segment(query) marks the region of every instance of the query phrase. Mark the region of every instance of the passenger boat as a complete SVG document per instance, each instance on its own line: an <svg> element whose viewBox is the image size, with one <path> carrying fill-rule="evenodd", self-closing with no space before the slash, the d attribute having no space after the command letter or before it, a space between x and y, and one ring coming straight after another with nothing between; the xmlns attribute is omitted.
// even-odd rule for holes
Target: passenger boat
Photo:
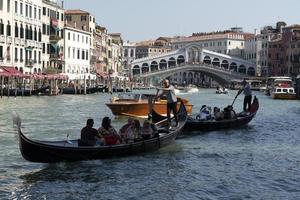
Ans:
<svg viewBox="0 0 300 200"><path fill-rule="evenodd" d="M277 80L277 82L280 82L280 80L285 80L291 83L292 83L292 79L291 77L277 76L275 77L268 77L266 81L266 85L265 94L269 96L271 96L271 93L274 88L276 85L275 80ZM284 81L283 83L285 84ZM292 87L292 84L291 85Z"/></svg>
<svg viewBox="0 0 300 200"><path fill-rule="evenodd" d="M123 144L107 146L82 146L78 145L79 140L46 141L40 141L31 139L26 136L21 129L21 120L18 115L14 118L14 122L18 127L19 147L23 158L31 162L48 163L62 162L64 161L69 162L85 160L90 160L101 159L126 156L139 154L157 150L168 145L173 142L184 126L187 118L186 110L185 112L178 113L179 119L178 127L169 129L165 128L158 128L158 136L145 140L141 139L137 140L133 143L127 144ZM185 110L184 105L182 104L183 109L180 111Z"/></svg>
<svg viewBox="0 0 300 200"><path fill-rule="evenodd" d="M274 99L296 99L296 94L294 88L292 87L293 85L293 83L291 79L285 78L274 79L274 85L272 89L271 90L271 97Z"/></svg>
<svg viewBox="0 0 300 200"><path fill-rule="evenodd" d="M256 114L259 108L259 102L257 98L255 97L252 104L250 113L243 113L245 112L238 113L236 118L223 120L199 120L195 118L191 117L188 117L187 121L183 129L183 134L187 134L191 132L198 132L213 131L223 129L236 128L247 125L254 117ZM153 110L152 117L153 122L160 121L166 118L165 116L160 115L154 111Z"/></svg>
<svg viewBox="0 0 300 200"><path fill-rule="evenodd" d="M155 97L155 95L147 94L127 93L123 93L118 95L118 97L111 98L111 102L106 104L107 107L109 107L113 114L119 116L129 116L136 117L147 118L149 113L149 99ZM164 115L167 113L167 100L165 99L161 99L156 101L153 103L153 109L158 113ZM180 105L181 100L183 101L185 106L188 113L192 113L192 111L193 105L190 104L188 100L177 97L178 102L177 106L178 110Z"/></svg>

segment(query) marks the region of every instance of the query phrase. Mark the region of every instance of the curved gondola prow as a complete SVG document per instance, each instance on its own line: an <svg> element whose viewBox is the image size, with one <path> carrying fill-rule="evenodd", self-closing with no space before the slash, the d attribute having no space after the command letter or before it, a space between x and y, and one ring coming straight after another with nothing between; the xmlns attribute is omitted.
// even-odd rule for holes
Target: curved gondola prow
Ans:
<svg viewBox="0 0 300 200"><path fill-rule="evenodd" d="M185 121L187 118L187 111L185 106L184 101L181 101L180 107L179 108L176 114L179 121ZM156 123L166 120L167 117L159 114L160 113L158 113L153 109L152 108L151 114L151 118L153 123Z"/></svg>
<svg viewBox="0 0 300 200"><path fill-rule="evenodd" d="M250 114L254 114L258 111L259 107L259 102L257 97L255 95L254 98L250 108Z"/></svg>
<svg viewBox="0 0 300 200"><path fill-rule="evenodd" d="M19 115L16 111L14 111L12 112L13 126L17 128L18 128L19 131L21 128L21 119Z"/></svg>

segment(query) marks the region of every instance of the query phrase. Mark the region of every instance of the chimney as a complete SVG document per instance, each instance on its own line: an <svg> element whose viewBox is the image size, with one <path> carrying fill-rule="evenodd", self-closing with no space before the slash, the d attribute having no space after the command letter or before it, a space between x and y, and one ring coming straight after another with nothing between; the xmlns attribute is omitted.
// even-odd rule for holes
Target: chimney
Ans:
<svg viewBox="0 0 300 200"><path fill-rule="evenodd" d="M64 8L64 1L62 0L61 5L62 8Z"/></svg>

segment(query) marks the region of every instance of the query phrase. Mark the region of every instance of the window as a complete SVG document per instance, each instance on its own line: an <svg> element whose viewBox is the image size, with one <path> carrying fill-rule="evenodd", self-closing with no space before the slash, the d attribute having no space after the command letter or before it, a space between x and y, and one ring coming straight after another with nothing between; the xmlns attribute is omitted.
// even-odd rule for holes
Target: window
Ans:
<svg viewBox="0 0 300 200"><path fill-rule="evenodd" d="M32 18L32 6L29 6L29 17Z"/></svg>
<svg viewBox="0 0 300 200"><path fill-rule="evenodd" d="M15 61L18 61L18 50L19 49L15 48Z"/></svg>
<svg viewBox="0 0 300 200"><path fill-rule="evenodd" d="M50 9L48 7L47 11L47 15L49 18L50 14Z"/></svg>
<svg viewBox="0 0 300 200"><path fill-rule="evenodd" d="M61 21L64 21L64 16L62 12L61 17Z"/></svg>
<svg viewBox="0 0 300 200"><path fill-rule="evenodd" d="M70 53L71 49L72 48L68 47L68 58L70 58Z"/></svg>
<svg viewBox="0 0 300 200"><path fill-rule="evenodd" d="M20 48L20 61L23 62L23 50L24 49Z"/></svg>
<svg viewBox="0 0 300 200"><path fill-rule="evenodd" d="M82 51L82 60L86 59L85 58L85 53L83 49Z"/></svg>
<svg viewBox="0 0 300 200"><path fill-rule="evenodd" d="M78 48L77 53L77 59L80 59L80 50Z"/></svg>
<svg viewBox="0 0 300 200"><path fill-rule="evenodd" d="M24 3L20 2L20 14L23 15L23 4Z"/></svg>
<svg viewBox="0 0 300 200"><path fill-rule="evenodd" d="M18 25L19 24L15 23L15 36L16 38L19 37Z"/></svg>
<svg viewBox="0 0 300 200"><path fill-rule="evenodd" d="M86 54L86 60L88 60L88 56L89 54L87 49Z"/></svg>
<svg viewBox="0 0 300 200"><path fill-rule="evenodd" d="M77 36L77 41L78 43L80 39L79 38L79 33Z"/></svg>
<svg viewBox="0 0 300 200"><path fill-rule="evenodd" d="M70 32L68 32L68 40L70 40Z"/></svg>
<svg viewBox="0 0 300 200"><path fill-rule="evenodd" d="M25 10L25 16L28 17L28 5L26 3Z"/></svg>
<svg viewBox="0 0 300 200"><path fill-rule="evenodd" d="M87 17L85 16L81 16L81 21L87 21Z"/></svg>
<svg viewBox="0 0 300 200"><path fill-rule="evenodd" d="M3 59L3 46L0 46L0 58ZM0 9L1 7L1 0L0 1ZM2 1L2 3L3 3L3 2Z"/></svg>
<svg viewBox="0 0 300 200"><path fill-rule="evenodd" d="M6 28L7 30L6 29L7 34L6 32L7 36L11 36L11 27L9 23L9 21Z"/></svg>
<svg viewBox="0 0 300 200"><path fill-rule="evenodd" d="M88 44L88 37L86 37L86 44Z"/></svg>
<svg viewBox="0 0 300 200"><path fill-rule="evenodd" d="M46 24L43 24L42 27L42 32L45 36L46 34Z"/></svg>
<svg viewBox="0 0 300 200"><path fill-rule="evenodd" d="M7 0L7 12L10 12L10 7L11 1L9 0Z"/></svg>
<svg viewBox="0 0 300 200"><path fill-rule="evenodd" d="M43 7L43 16L46 16L46 9L47 8Z"/></svg>
<svg viewBox="0 0 300 200"><path fill-rule="evenodd" d="M38 36L38 41L41 42L42 34L41 33L41 29L39 29Z"/></svg>
<svg viewBox="0 0 300 200"><path fill-rule="evenodd" d="M34 19L37 19L37 10L38 9L34 8Z"/></svg>
<svg viewBox="0 0 300 200"><path fill-rule="evenodd" d="M0 0L0 10L3 10L3 0ZM2 53L1 53L0 57L2 57ZM2 45L1 48L2 49ZM0 51L2 52L2 50Z"/></svg>
<svg viewBox="0 0 300 200"><path fill-rule="evenodd" d="M39 50L38 55L38 63L41 63L41 52Z"/></svg>
<svg viewBox="0 0 300 200"><path fill-rule="evenodd" d="M84 36L82 34L82 43L84 43Z"/></svg>
<svg viewBox="0 0 300 200"><path fill-rule="evenodd" d="M75 48L73 48L73 54L72 58L75 59Z"/></svg>
<svg viewBox="0 0 300 200"><path fill-rule="evenodd" d="M22 23L20 26L20 38L24 38L24 29Z"/></svg>
<svg viewBox="0 0 300 200"><path fill-rule="evenodd" d="M56 18L58 21L60 17L60 13L58 11L56 14Z"/></svg>
<svg viewBox="0 0 300 200"><path fill-rule="evenodd" d="M41 20L41 9L39 9L38 12L38 19Z"/></svg>
<svg viewBox="0 0 300 200"><path fill-rule="evenodd" d="M19 2L15 1L15 12L17 15L18 11L18 3Z"/></svg>
<svg viewBox="0 0 300 200"><path fill-rule="evenodd" d="M75 33L73 33L73 41L75 41Z"/></svg>
<svg viewBox="0 0 300 200"><path fill-rule="evenodd" d="M42 53L45 53L45 43L43 43L42 46L43 46L42 51Z"/></svg>

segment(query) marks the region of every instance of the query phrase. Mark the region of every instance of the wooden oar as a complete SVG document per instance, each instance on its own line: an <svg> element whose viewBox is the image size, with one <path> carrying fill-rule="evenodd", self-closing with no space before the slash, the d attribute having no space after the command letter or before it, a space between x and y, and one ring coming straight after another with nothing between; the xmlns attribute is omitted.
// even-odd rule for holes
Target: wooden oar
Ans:
<svg viewBox="0 0 300 200"><path fill-rule="evenodd" d="M231 105L231 107L232 107L235 101L240 94L240 92L239 90L233 101Z"/></svg>

